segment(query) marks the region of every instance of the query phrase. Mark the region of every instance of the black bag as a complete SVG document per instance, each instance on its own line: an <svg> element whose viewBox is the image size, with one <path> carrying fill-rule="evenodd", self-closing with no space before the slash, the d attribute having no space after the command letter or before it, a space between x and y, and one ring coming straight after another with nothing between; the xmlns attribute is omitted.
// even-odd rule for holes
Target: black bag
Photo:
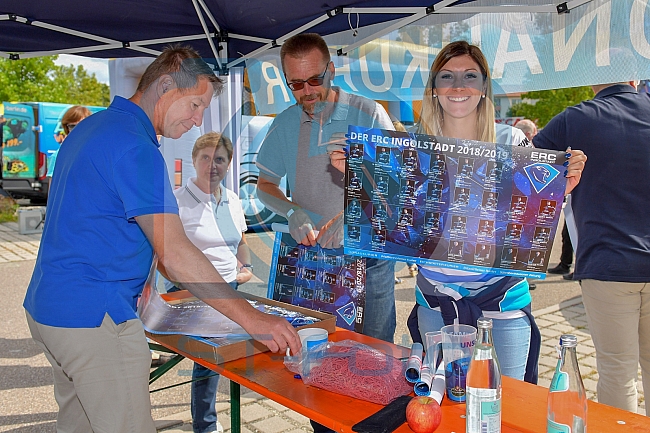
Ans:
<svg viewBox="0 0 650 433"><path fill-rule="evenodd" d="M413 397L408 395L404 395L397 398L381 409L372 415L352 426L352 430L359 433L390 433L394 431L406 421L406 407Z"/></svg>

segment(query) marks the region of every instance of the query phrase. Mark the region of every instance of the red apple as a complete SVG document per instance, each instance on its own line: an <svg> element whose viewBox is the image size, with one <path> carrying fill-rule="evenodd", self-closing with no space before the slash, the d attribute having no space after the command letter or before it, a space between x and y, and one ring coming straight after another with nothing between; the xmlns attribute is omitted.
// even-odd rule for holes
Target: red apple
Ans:
<svg viewBox="0 0 650 433"><path fill-rule="evenodd" d="M442 413L441 409L437 401L432 398L424 396L420 396L412 399L407 406L406 411L406 417L409 427L416 433L433 433L441 423Z"/></svg>

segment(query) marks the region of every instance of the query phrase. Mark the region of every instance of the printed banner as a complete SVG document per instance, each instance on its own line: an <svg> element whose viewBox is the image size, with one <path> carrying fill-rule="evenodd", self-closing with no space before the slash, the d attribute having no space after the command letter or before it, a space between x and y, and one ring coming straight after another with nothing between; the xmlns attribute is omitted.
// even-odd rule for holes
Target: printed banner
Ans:
<svg viewBox="0 0 650 433"><path fill-rule="evenodd" d="M593 0L564 14L544 12L518 12L466 14L432 14L351 51L347 56L332 57L336 67L334 84L349 92L359 94L375 100L410 102L414 100L421 100L432 63L441 49L451 41L465 40L479 46L487 58L492 75L493 93L498 95L650 78L650 1L644 0ZM279 60L279 48L246 62L256 107L260 115L279 113L295 102L285 83ZM324 38L333 49L339 48L341 37L334 35ZM490 6L488 2L472 2L474 6Z"/></svg>
<svg viewBox="0 0 650 433"><path fill-rule="evenodd" d="M345 213L345 253L365 257L406 261L426 265L503 275L544 279L563 201L566 182L564 175L566 155L562 152L530 148L349 126L349 154L346 172Z"/></svg>
<svg viewBox="0 0 650 433"><path fill-rule="evenodd" d="M342 247L337 249L324 249L319 246L309 247L297 244L290 234L277 232L274 245L269 281L267 297L275 300L332 314L336 317L336 326L358 332L362 332L365 303L365 275L366 263L364 258L344 255Z"/></svg>

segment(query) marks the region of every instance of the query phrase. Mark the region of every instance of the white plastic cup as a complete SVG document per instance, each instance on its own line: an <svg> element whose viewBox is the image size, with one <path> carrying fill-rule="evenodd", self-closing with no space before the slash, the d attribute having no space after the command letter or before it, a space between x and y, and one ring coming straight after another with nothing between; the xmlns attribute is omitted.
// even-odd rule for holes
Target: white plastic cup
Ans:
<svg viewBox="0 0 650 433"><path fill-rule="evenodd" d="M305 328L298 331L299 338L303 347L303 350L310 351L315 347L319 345L328 341L328 330L321 328Z"/></svg>

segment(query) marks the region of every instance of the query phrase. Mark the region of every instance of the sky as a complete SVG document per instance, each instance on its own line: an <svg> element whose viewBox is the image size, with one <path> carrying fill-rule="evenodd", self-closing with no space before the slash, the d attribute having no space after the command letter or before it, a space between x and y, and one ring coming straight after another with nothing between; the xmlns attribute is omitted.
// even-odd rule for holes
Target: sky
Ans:
<svg viewBox="0 0 650 433"><path fill-rule="evenodd" d="M91 58L64 54L60 54L55 63L58 65L72 65L76 66L81 65L91 74L94 73L98 81L109 85L108 59Z"/></svg>

